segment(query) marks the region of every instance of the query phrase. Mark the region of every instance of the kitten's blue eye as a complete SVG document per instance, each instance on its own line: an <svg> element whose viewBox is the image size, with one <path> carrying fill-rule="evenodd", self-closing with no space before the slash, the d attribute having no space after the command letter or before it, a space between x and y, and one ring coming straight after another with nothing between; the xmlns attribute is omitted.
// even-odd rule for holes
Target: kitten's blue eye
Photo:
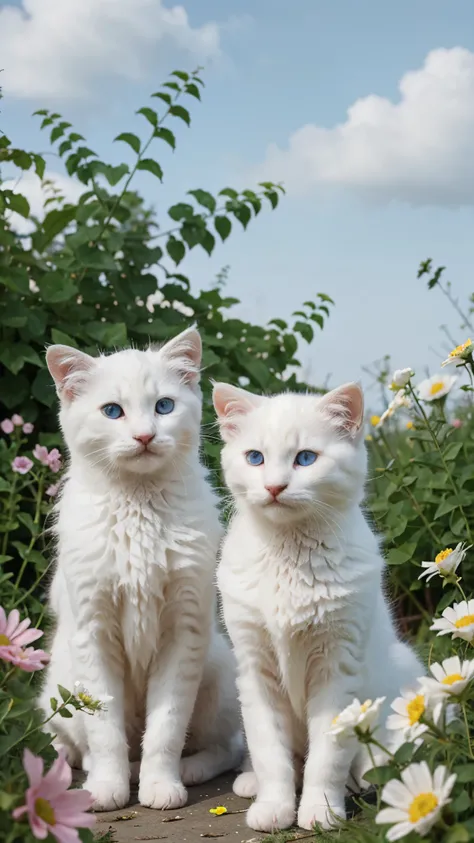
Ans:
<svg viewBox="0 0 474 843"><path fill-rule="evenodd" d="M175 407L175 403L173 399L165 397L158 400L156 404L155 409L156 413L164 415L171 413Z"/></svg>
<svg viewBox="0 0 474 843"><path fill-rule="evenodd" d="M103 406L102 409L103 414L108 418L114 420L124 416L124 410L119 404L115 403L110 403Z"/></svg>
<svg viewBox="0 0 474 843"><path fill-rule="evenodd" d="M264 457L261 451L255 450L251 450L246 453L246 458L248 463L253 466L261 466L264 462Z"/></svg>
<svg viewBox="0 0 474 843"><path fill-rule="evenodd" d="M318 456L315 452L308 450L304 450L299 452L298 452L295 458L295 464L304 467L314 464Z"/></svg>

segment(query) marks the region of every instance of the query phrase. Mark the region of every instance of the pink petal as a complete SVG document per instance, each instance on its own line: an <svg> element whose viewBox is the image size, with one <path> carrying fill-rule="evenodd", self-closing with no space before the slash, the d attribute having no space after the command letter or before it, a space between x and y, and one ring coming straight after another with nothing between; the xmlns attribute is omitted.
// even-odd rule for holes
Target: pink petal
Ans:
<svg viewBox="0 0 474 843"><path fill-rule="evenodd" d="M18 634L18 632L15 633L12 638L12 643L16 646L24 647L29 644L33 642L43 636L43 632L40 630L34 629L25 630L25 632Z"/></svg>
<svg viewBox="0 0 474 843"><path fill-rule="evenodd" d="M42 780L44 763L42 758L33 754L29 749L25 748L23 756L23 765L31 787L36 788L39 786Z"/></svg>
<svg viewBox="0 0 474 843"><path fill-rule="evenodd" d="M79 843L80 840L79 835L77 830L63 825L56 825L49 830L59 843Z"/></svg>
<svg viewBox="0 0 474 843"><path fill-rule="evenodd" d="M93 797L89 791L82 789L71 789L59 795L55 800L54 807L55 813L58 817L62 816L66 817L70 814L88 811L92 807L93 801Z"/></svg>
<svg viewBox="0 0 474 843"><path fill-rule="evenodd" d="M49 801L55 800L56 798L70 787L72 780L72 771L66 759L65 753L62 749L57 758L43 780L41 787L41 796Z"/></svg>
<svg viewBox="0 0 474 843"><path fill-rule="evenodd" d="M12 816L15 820L19 819L27 812L28 808L26 804L22 806L17 808L12 811Z"/></svg>
<svg viewBox="0 0 474 843"><path fill-rule="evenodd" d="M3 634L6 628L7 622L5 610L0 605L0 633Z"/></svg>
<svg viewBox="0 0 474 843"><path fill-rule="evenodd" d="M45 822L34 813L30 812L29 817L30 827L34 835L38 839L45 839L48 835L48 827Z"/></svg>
<svg viewBox="0 0 474 843"><path fill-rule="evenodd" d="M19 624L20 619L20 615L18 609L14 609L8 614L7 625L5 635L11 639Z"/></svg>

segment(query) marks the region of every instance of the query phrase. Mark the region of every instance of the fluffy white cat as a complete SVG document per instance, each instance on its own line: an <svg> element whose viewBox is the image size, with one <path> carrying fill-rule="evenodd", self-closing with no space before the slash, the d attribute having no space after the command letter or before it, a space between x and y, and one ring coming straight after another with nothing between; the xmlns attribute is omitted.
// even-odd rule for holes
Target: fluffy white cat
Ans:
<svg viewBox="0 0 474 843"><path fill-rule="evenodd" d="M60 422L70 454L70 463L57 511L58 558L49 603L56 622L49 666L39 705L50 712L50 696L57 696L58 683L70 689L79 681L93 698L111 696L106 712L89 716L79 711L70 719L55 718L50 727L56 734L56 746L65 746L71 763L81 764L88 774L85 786L93 794L95 811L124 807L129 798L129 761L140 760L140 744L143 739L139 776L140 804L159 809L181 807L188 799L184 784L199 783L238 765L241 751L240 719L235 684L235 664L225 640L216 631L215 565L221 533L215 499L198 458L201 405L199 382L201 343L198 332L190 328L159 349L129 350L94 358L66 346L50 346L46 359L61 401Z"/></svg>
<svg viewBox="0 0 474 843"><path fill-rule="evenodd" d="M327 732L334 717L358 696L359 700L387 696L387 704L424 672L413 652L398 639L383 591L383 562L377 542L361 510L366 472L366 453L362 436L363 396L359 385L349 384L320 397L306 394L285 394L262 398L226 384L215 384L214 400L224 444L222 461L226 482L233 496L235 512L223 546L218 578L226 624L237 656L239 690L252 765L234 783L237 794L258 796L247 812L248 826L261 832L291 826L295 820L297 778L305 758L302 795L297 816L299 826L310 830L316 821L329 825L333 814L345 816L344 797L350 770L363 772L364 759L356 756L357 746L340 747Z"/></svg>

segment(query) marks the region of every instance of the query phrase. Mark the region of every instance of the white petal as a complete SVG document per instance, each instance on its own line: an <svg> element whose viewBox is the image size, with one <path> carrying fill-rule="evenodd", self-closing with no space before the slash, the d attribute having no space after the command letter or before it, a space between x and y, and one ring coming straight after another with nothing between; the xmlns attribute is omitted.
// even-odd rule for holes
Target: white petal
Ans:
<svg viewBox="0 0 474 843"><path fill-rule="evenodd" d="M407 822L403 822L394 826L386 832L386 841L395 841L404 837L408 835L413 829L412 823Z"/></svg>
<svg viewBox="0 0 474 843"><path fill-rule="evenodd" d="M411 794L403 782L393 779L384 786L381 796L382 800L392 807L403 809L407 810L411 800Z"/></svg>
<svg viewBox="0 0 474 843"><path fill-rule="evenodd" d="M376 824L389 824L398 822L403 821L407 819L407 811L396 808L391 807L383 809L377 814L376 819Z"/></svg>

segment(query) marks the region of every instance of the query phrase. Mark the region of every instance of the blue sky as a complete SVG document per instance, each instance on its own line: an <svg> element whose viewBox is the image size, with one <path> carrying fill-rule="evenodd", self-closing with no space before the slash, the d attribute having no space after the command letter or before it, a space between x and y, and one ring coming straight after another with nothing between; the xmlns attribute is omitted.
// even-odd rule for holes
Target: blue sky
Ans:
<svg viewBox="0 0 474 843"><path fill-rule="evenodd" d="M302 353L313 383L338 382L361 377L361 367L389 352L396 367L410 365L421 375L436 372L448 344L438 326L446 323L458 342L466 337L439 291L427 292L425 282L415 280L419 260L429 257L446 267L461 302L471 293L474 241L472 234L474 115L474 7L469 0L401 0L395 5L372 0L259 0L183 2L188 20L175 19L172 26L163 10L173 10L173 0L116 0L107 6L92 0L28 0L30 22L13 15L23 4L1 1L0 6L0 51L3 76L2 128L20 145L44 150L45 143L29 113L45 105L61 111L105 159L119 160L119 148L110 141L120 131L141 127L134 114L170 69L205 63L206 89L202 106L193 107L193 129L178 128L179 148L175 156L164 154L165 185L144 177L136 183L147 199L159 208L179 200L191 186L214 190L229 184L244 188L265 175L283 179L289 191L277 212L265 212L244 234L238 232L210 258L194 252L183 267L196 285L206 286L222 265L230 264L229 292L242 299L241 314L258 321L286 315L320 290L333 296L337 305L323 333ZM107 26L104 9L110 14L134 15L122 29ZM409 71L417 72L401 93L398 85ZM363 101L348 123L347 112L358 99ZM50 170L61 173L60 165L52 158Z"/></svg>

